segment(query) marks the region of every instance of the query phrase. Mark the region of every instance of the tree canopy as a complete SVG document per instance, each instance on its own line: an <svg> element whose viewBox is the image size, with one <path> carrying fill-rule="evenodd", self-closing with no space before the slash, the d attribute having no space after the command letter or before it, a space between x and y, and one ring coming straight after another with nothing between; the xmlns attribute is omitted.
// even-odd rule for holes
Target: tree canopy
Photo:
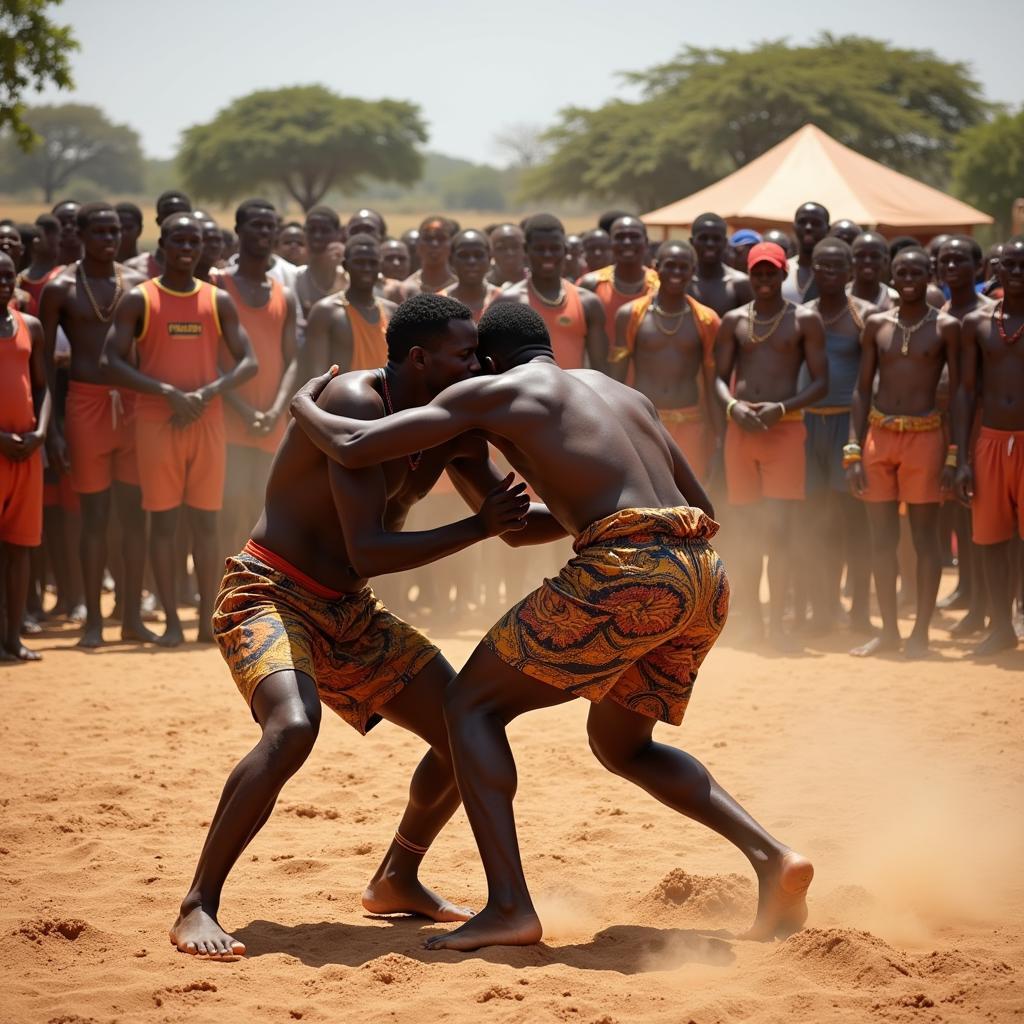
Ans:
<svg viewBox="0 0 1024 1024"><path fill-rule="evenodd" d="M22 151L16 138L9 136L0 141L0 182L11 191L40 187L46 202L52 202L57 191L64 188L73 180L85 179L103 187L104 191L133 191L141 188L143 181L143 161L138 134L130 127L112 123L98 107L78 104L51 105L28 108L24 114L25 122L37 140L29 151Z"/></svg>
<svg viewBox="0 0 1024 1024"><path fill-rule="evenodd" d="M0 132L11 133L23 150L29 148L36 139L29 124L25 120L24 92L31 87L39 91L49 82L64 90L72 87L69 58L71 52L79 47L68 27L57 25L47 17L46 8L60 4L61 0L5 0L0 7Z"/></svg>
<svg viewBox="0 0 1024 1024"><path fill-rule="evenodd" d="M1001 113L988 123L970 128L961 138L954 160L954 183L958 195L994 217L1000 230L1005 234L1010 231L1012 205L1015 199L1024 197L1024 108L1014 115Z"/></svg>
<svg viewBox="0 0 1024 1024"><path fill-rule="evenodd" d="M594 110L569 108L546 134L553 154L526 174L525 188L532 197L586 195L599 199L629 199L644 209L664 204L722 177L760 155L805 124L812 123L850 147L893 168L938 185L946 182L958 133L984 121L991 110L965 65L943 61L928 51L900 49L870 38L822 35L810 45L791 47L782 41L766 42L749 51L687 47L671 62L622 76L626 82L640 89L642 98L635 102L616 100Z"/></svg>
<svg viewBox="0 0 1024 1024"><path fill-rule="evenodd" d="M427 140L426 129L417 105L388 99L371 101L339 96L322 86L299 86L254 92L229 104L211 122L186 129L178 161L186 189L197 196L227 202L265 186L280 185L305 209L317 204L331 188L353 191L367 178L404 183L414 182L420 175L423 160L417 146Z"/></svg>

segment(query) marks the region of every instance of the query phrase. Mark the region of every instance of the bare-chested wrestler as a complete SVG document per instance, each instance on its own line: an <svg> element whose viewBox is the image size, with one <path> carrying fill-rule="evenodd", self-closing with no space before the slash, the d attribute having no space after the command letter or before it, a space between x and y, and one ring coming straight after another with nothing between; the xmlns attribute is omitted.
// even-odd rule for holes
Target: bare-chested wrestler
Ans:
<svg viewBox="0 0 1024 1024"><path fill-rule="evenodd" d="M509 223L499 225L490 231L489 236L492 259L492 264L487 275L488 282L499 287L517 283L526 277L526 262L525 237L522 229L517 225Z"/></svg>
<svg viewBox="0 0 1024 1024"><path fill-rule="evenodd" d="M565 372L556 365L543 320L526 306L497 302L485 314L480 323L481 352L497 373L454 385L427 406L371 423L333 418L300 393L292 404L300 423L334 457L362 466L416 447L480 430L533 486L574 541L575 555L562 571L516 605L489 631L446 694L445 708L456 774L484 866L488 887L488 906L459 929L431 941L428 948L466 950L497 944L521 945L539 942L543 931L528 891L518 847L513 810L517 773L504 729L518 715L583 696L592 701L588 724L590 745L600 763L670 807L723 835L747 856L761 882L757 916L748 938L769 939L799 930L806 917L805 894L814 872L811 863L765 832L690 754L651 739L656 722L681 723L699 667L725 623L729 581L710 541L717 530L708 499L646 397L596 371ZM306 385L315 393L323 378Z"/></svg>
<svg viewBox="0 0 1024 1024"><path fill-rule="evenodd" d="M685 456L699 481L707 482L710 450L714 435L709 407L715 388L714 344L720 320L717 313L687 294L698 259L692 245L682 240L662 242L655 261L660 284L656 293L621 306L616 319L616 344L610 349L609 374L626 383L631 367L635 373L632 385L653 403L664 426Z"/></svg>
<svg viewBox="0 0 1024 1024"><path fill-rule="evenodd" d="M600 228L594 228L583 233L582 238L584 253L584 260L587 273L595 272L610 264L612 260L611 249L611 239L607 232Z"/></svg>
<svg viewBox="0 0 1024 1024"><path fill-rule="evenodd" d="M1012 619L1012 597L1010 587L1014 558L1018 559L1018 572L1024 572L1024 560L1014 553L1015 537L1024 538L1024 305L1024 236L1015 236L1001 246L998 277L1003 296L995 307L979 308L964 318L961 335L961 379L954 419L958 464L956 487L960 500L970 505L973 523L973 543L981 551L992 629L973 652L980 657L1017 647L1017 639ZM971 441L976 395L981 399L981 428L972 450Z"/></svg>
<svg viewBox="0 0 1024 1024"><path fill-rule="evenodd" d="M658 274L646 265L647 247L646 226L637 217L623 216L613 222L609 230L613 263L599 270L585 274L578 282L579 287L595 293L601 302L605 312L605 331L610 340L615 334L615 320L618 310L626 303L653 293L658 287Z"/></svg>
<svg viewBox="0 0 1024 1024"><path fill-rule="evenodd" d="M80 497L82 519L80 554L85 594L86 618L79 646L93 648L103 645L102 586L107 563L107 541L112 499L117 505L124 569L118 601L122 616L121 635L124 640L153 641L155 637L143 624L140 607L145 554L146 521L142 506L134 436L135 394L112 386L99 362L120 299L145 277L115 262L122 226L116 209L108 203L88 203L78 209L78 236L84 248L83 258L52 280L43 290L40 313L44 333L47 368L51 387L56 387L56 333L62 328L71 346L70 375L63 427L52 424L51 444L69 464L71 484Z"/></svg>
<svg viewBox="0 0 1024 1024"><path fill-rule="evenodd" d="M865 556L870 544L865 505L850 494L843 463L844 448L849 438L852 395L858 380L861 361L861 337L866 318L878 310L871 304L848 294L846 288L852 272L851 247L836 235L829 235L815 246L812 266L819 296L806 305L820 314L824 328L829 387L826 396L805 409L806 447L806 503L803 521L807 539L806 558L800 559L813 614L808 631L820 636L831 632L835 627L840 609L840 587L844 564L852 601L849 618L851 630L870 634L870 560Z"/></svg>
<svg viewBox="0 0 1024 1024"><path fill-rule="evenodd" d="M885 311L894 307L898 301L898 292L887 284L889 273L889 244L883 235L869 230L858 235L852 244L853 276L845 291L853 297L864 301L875 307L877 311Z"/></svg>
<svg viewBox="0 0 1024 1024"><path fill-rule="evenodd" d="M828 234L830 223L829 213L825 207L815 202L808 202L801 205L794 215L793 227L797 245L797 254L789 259L787 276L782 291L782 298L800 305L818 296L812 266L814 246Z"/></svg>
<svg viewBox="0 0 1024 1024"><path fill-rule="evenodd" d="M918 658L929 653L929 627L942 574L938 522L942 492L951 489L956 463L956 453L947 453L936 396L944 367L948 367L950 392L955 395L959 379L959 322L926 303L930 259L921 247L900 250L892 265L893 282L900 294L900 308L868 317L864 326L859 380L853 396L849 442L843 452L852 492L866 501L872 540L872 563L876 592L883 625L881 635L850 652L860 657L902 649L907 657ZM917 609L914 630L904 646L898 629L896 581L900 502L906 502L917 563Z"/></svg>
<svg viewBox="0 0 1024 1024"><path fill-rule="evenodd" d="M972 541L971 510L961 503L952 503L952 524L956 534L959 577L957 591L942 603L947 608L961 604L953 598L960 595L967 608L967 614L951 629L951 635L958 637L970 636L985 631L987 620L987 604L981 554ZM977 243L966 235L949 235L937 248L935 262L938 279L951 296L940 308L962 323L968 315L976 310L991 312L995 301L978 292L975 287L978 264L974 250ZM947 390L947 382L944 378L940 384L940 395L952 406L955 397ZM948 505L942 511L944 519ZM971 439L975 431L972 423ZM949 530L949 520L944 526Z"/></svg>
<svg viewBox="0 0 1024 1024"><path fill-rule="evenodd" d="M543 319L548 329L556 361L563 369L579 369L589 362L590 367L604 371L607 367L609 342L605 327L605 310L599 298L591 292L562 278L561 271L565 248L565 231L561 222L550 214L537 214L527 220L524 231L529 271L529 276L518 284L508 287L495 301L530 305Z"/></svg>
<svg viewBox="0 0 1024 1024"><path fill-rule="evenodd" d="M296 331L297 305L295 294L267 274L267 265L277 231L277 215L272 203L254 198L241 203L235 214L235 228L239 241L238 263L216 277L216 285L229 294L258 364L256 375L224 393L224 421L227 450L223 505L218 526L222 553L231 554L240 547L259 514L273 457L285 431L287 406L296 388L298 372Z"/></svg>
<svg viewBox="0 0 1024 1024"><path fill-rule="evenodd" d="M385 288L384 297L398 304L417 294L438 294L458 282L449 264L452 237L458 232L452 230L453 223L447 218L437 216L428 218L420 225L416 246L420 267L402 282L393 282Z"/></svg>
<svg viewBox="0 0 1024 1024"><path fill-rule="evenodd" d="M697 254L697 268L689 287L690 294L699 302L715 311L720 317L730 310L749 302L753 297L748 275L724 264L723 259L727 244L727 226L725 220L713 213L705 213L696 218L691 228L691 242Z"/></svg>
<svg viewBox="0 0 1024 1024"><path fill-rule="evenodd" d="M152 568L166 620L166 630L157 643L174 647L184 640L176 603L178 566L174 543L183 505L187 510L200 597L198 641L210 641L210 620L217 579L217 518L223 499L226 454L222 394L254 376L258 368L232 300L226 292L193 277L203 246L201 223L189 212L166 216L161 225L162 274L127 291L114 310L114 321L99 362L108 381L135 392L135 441L143 507L151 513L150 550ZM224 345L235 365L225 371L217 364Z"/></svg>
<svg viewBox="0 0 1024 1024"><path fill-rule="evenodd" d="M806 464L804 410L825 397L829 383L823 324L818 313L782 298L787 269L785 252L776 244L763 242L751 248L747 262L755 298L744 307L731 311L723 318L716 342L716 392L727 421L724 448L725 473L729 504L750 510L749 541L741 545L736 562L744 568L735 574L742 588L738 600L744 610L744 630L754 642L764 638L759 593L763 553L767 552L770 594L769 639L779 650L792 650L793 644L782 628L787 584L793 572L792 546L797 504L804 500ZM801 365L807 362L807 385L799 386ZM735 372L735 396L729 389Z"/></svg>
<svg viewBox="0 0 1024 1024"><path fill-rule="evenodd" d="M456 299L471 309L474 321L478 322L484 311L500 293L502 289L486 280L491 257L487 235L473 229L464 229L453 238L451 252L451 266L458 280L456 284L446 289L443 294Z"/></svg>
<svg viewBox="0 0 1024 1024"><path fill-rule="evenodd" d="M520 485L510 489L490 464L483 440L466 437L354 472L330 463L294 425L289 428L274 463L263 513L244 549L228 561L214 617L214 629L233 676L263 734L257 746L232 770L170 940L183 952L222 956L243 953L245 947L221 928L217 920L222 886L237 858L268 819L281 788L305 761L317 737L323 703L363 735L384 719L412 731L431 746L412 778L409 802L391 846L363 894L363 907L374 914L413 913L441 921L465 920L471 913L426 890L417 877L422 859L459 804L442 710L443 693L455 674L435 645L376 601L367 578L433 562L491 536L519 530L505 538L511 543L550 539L563 532L544 510L532 508L523 532L527 503ZM373 419L427 401L449 384L478 372L476 329L465 306L441 296L420 296L403 305L389 323L387 366L335 377L320 399L326 411ZM460 521L429 531L403 532L409 510L447 469L477 512Z"/></svg>
<svg viewBox="0 0 1024 1024"><path fill-rule="evenodd" d="M381 366L387 361L386 330L389 318L397 308L394 303L376 297L375 290L382 263L380 246L372 235L355 235L346 246L343 265L350 282L348 289L342 294L332 295L314 305L307 325L303 361L307 377L325 372L326 368L336 364L343 373L352 370L366 370Z"/></svg>
<svg viewBox="0 0 1024 1024"><path fill-rule="evenodd" d="M337 212L327 206L314 206L307 212L305 222L305 234L308 251L308 262L297 270L295 288L303 320L307 321L313 306L323 298L342 292L348 287L348 279L342 267L338 265L328 245L338 239L341 227Z"/></svg>

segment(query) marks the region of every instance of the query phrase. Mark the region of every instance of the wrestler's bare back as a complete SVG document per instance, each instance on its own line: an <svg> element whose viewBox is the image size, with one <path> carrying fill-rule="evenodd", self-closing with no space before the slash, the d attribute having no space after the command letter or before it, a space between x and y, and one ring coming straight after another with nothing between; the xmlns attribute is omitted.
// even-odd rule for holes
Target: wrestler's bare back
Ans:
<svg viewBox="0 0 1024 1024"><path fill-rule="evenodd" d="M323 585L344 592L360 590L366 581L352 568L342 532L331 476L345 477L345 490L365 502L379 504L385 529L400 531L412 506L427 494L451 460L468 448L466 439L458 439L426 451L414 472L405 458L382 463L379 472L350 471L331 463L293 422L288 428L274 458L266 491L264 510L251 537ZM384 404L375 386L377 371L360 370L337 376L324 390L317 403L331 413L368 419L384 416Z"/></svg>

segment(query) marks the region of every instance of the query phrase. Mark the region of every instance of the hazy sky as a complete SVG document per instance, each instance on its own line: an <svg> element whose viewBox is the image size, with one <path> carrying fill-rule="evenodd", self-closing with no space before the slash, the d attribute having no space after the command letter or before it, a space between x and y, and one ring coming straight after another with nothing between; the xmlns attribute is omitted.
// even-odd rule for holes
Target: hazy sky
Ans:
<svg viewBox="0 0 1024 1024"><path fill-rule="evenodd" d="M683 45L742 48L758 41L785 37L798 44L821 32L871 35L901 46L931 49L944 58L967 61L990 99L1018 105L1024 103L1021 39L1024 32L1024 4L1019 0L933 0L863 0L843 5L783 0L705 0L514 0L506 4L477 0L337 2L326 0L251 0L212 2L208 0L66 0L54 17L72 25L82 48L73 58L75 94L49 92L28 102L73 100L101 105L113 119L139 130L147 156L173 156L182 128L208 120L229 101L254 89L317 83L356 97L409 99L419 104L429 125L431 149L480 161L500 160L492 138L503 125L522 122L548 125L564 105L593 106L624 92L615 74L667 60Z"/></svg>

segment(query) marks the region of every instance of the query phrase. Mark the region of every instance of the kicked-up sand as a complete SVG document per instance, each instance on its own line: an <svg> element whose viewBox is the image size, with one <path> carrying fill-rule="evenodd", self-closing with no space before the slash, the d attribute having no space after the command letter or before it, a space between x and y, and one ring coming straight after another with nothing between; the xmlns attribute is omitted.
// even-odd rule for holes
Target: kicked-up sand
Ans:
<svg viewBox="0 0 1024 1024"><path fill-rule="evenodd" d="M446 927L414 919L374 919L362 910L359 895L393 834L420 746L405 733L384 724L364 739L327 712L316 749L230 877L220 922L248 946L246 959L226 964L184 956L167 939L226 774L259 735L215 648L190 645L173 651L114 644L100 654L74 650L75 633L56 630L28 642L45 653L41 666L0 666L4 712L0 725L0 1020L20 1024L90 1024L160 1022L577 1022L581 1024L759 1022L1024 1022L1024 649L981 664L963 657L969 645L947 639L953 617L936 617L936 656L925 662L851 659L849 635L836 635L801 657L772 657L736 650L726 637L705 663L683 728L657 727L655 738L692 751L772 832L815 861L808 927L786 941L763 945L734 938L754 920L754 873L728 843L602 770L588 749L582 701L525 717L509 729L520 772L516 808L527 875L547 931L541 946L428 954L422 942ZM460 811L424 862L423 880L458 903L481 907L485 883L466 819ZM475 635L438 641L456 666L469 655Z"/></svg>

